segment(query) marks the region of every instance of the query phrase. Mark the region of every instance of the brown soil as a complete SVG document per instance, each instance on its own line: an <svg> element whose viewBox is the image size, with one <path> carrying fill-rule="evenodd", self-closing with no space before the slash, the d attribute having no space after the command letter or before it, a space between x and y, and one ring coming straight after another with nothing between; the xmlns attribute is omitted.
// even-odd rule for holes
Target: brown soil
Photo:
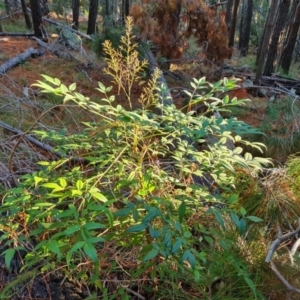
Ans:
<svg viewBox="0 0 300 300"><path fill-rule="evenodd" d="M70 53L74 58L73 60L59 57L47 50L43 56L35 58L31 58L22 64L8 71L6 76L1 76L0 83L11 85L12 80L19 86L27 85L29 87L38 80L42 80L41 74L45 74L55 78L59 78L65 85L68 85L75 82L77 85L77 91L88 97L100 97L99 92L95 90L98 82L102 82L106 86L111 86L112 84L111 79L103 73L104 64L96 60L95 56L87 46L84 46L85 56L79 57L77 53L70 51ZM0 60L3 64L5 61L18 55L31 47L38 49L40 48L35 41L28 38L18 37L7 37L0 39ZM111 94L117 95L116 99L118 103L124 103L125 101L122 95L118 95L118 91L116 85L111 92ZM134 88L134 97L140 90L140 88Z"/></svg>

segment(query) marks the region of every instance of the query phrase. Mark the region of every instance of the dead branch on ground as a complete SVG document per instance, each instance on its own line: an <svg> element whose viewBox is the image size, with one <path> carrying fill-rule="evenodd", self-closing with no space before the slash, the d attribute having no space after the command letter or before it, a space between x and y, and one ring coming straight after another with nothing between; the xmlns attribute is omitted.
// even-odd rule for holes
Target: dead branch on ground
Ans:
<svg viewBox="0 0 300 300"><path fill-rule="evenodd" d="M287 289L290 292L294 292L300 294L300 289L298 289L292 286L283 276L279 271L276 266L272 259L273 256L280 244L289 239L293 237L294 237L300 233L300 225L297 229L284 235L283 236L280 228L278 228L278 236L276 240L274 240L269 248L265 261L270 264L270 266L273 271L277 277L283 284ZM299 219L299 225L300 223L300 217Z"/></svg>
<svg viewBox="0 0 300 300"><path fill-rule="evenodd" d="M16 33L4 32L0 32L0 36L16 36L27 37L31 37L35 35L31 33Z"/></svg>
<svg viewBox="0 0 300 300"><path fill-rule="evenodd" d="M24 52L17 56L9 60L5 63L0 66L0 75L6 73L6 71L14 67L31 57L35 57L40 56L45 54L43 50L37 50L33 48L29 48Z"/></svg>

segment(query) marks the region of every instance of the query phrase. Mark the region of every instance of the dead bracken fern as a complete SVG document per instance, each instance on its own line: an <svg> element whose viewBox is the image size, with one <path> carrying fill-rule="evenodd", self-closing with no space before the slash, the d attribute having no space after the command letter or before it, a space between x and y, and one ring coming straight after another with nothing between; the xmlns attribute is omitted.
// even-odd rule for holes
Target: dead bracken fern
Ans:
<svg viewBox="0 0 300 300"><path fill-rule="evenodd" d="M189 47L189 40L192 36L200 50L198 54L198 58L203 60L206 66L210 66L215 65L220 66L224 60L232 55L233 50L228 47L227 28L225 21L225 12L209 7L205 1L171 0L157 0L155 1L144 1L140 4L136 3L132 5L130 13L133 18L134 24L139 28L140 32L141 38L153 44L156 48L156 52L170 61L177 60L182 58L185 50Z"/></svg>

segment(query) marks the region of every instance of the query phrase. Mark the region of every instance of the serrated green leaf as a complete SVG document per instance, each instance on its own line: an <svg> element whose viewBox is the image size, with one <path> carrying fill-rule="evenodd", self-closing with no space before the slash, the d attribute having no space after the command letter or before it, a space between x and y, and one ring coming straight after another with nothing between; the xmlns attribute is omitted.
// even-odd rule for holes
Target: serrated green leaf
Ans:
<svg viewBox="0 0 300 300"><path fill-rule="evenodd" d="M152 249L143 259L144 263L145 262L151 259L152 259L157 256L157 255L159 252L160 251L156 249Z"/></svg>
<svg viewBox="0 0 300 300"><path fill-rule="evenodd" d="M138 224L131 227L126 230L126 232L130 233L134 233L141 232L147 228L147 225L142 223L140 224Z"/></svg>
<svg viewBox="0 0 300 300"><path fill-rule="evenodd" d="M85 243L83 247L83 249L86 254L94 263L98 263L98 260L97 253L96 249L92 243L86 242Z"/></svg>
<svg viewBox="0 0 300 300"><path fill-rule="evenodd" d="M182 201L178 209L179 216L179 220L180 224L182 222L185 215L186 210L186 206L185 201Z"/></svg>
<svg viewBox="0 0 300 300"><path fill-rule="evenodd" d="M114 213L114 215L115 217L126 216L130 214L132 212L133 208L125 208L123 209L122 209Z"/></svg>
<svg viewBox="0 0 300 300"><path fill-rule="evenodd" d="M182 239L178 239L174 244L171 251L172 253L173 254L174 254L179 250L182 245Z"/></svg>
<svg viewBox="0 0 300 300"><path fill-rule="evenodd" d="M82 180L77 180L76 184L76 188L79 190L82 190L84 186L84 184Z"/></svg>
<svg viewBox="0 0 300 300"><path fill-rule="evenodd" d="M97 200L101 201L102 202L107 202L107 198L101 193L100 194L99 189L95 188L91 188L89 192L91 196Z"/></svg>
<svg viewBox="0 0 300 300"><path fill-rule="evenodd" d="M65 189L56 183L46 183L41 186L52 189L54 190L51 192L55 192L64 190Z"/></svg>
<svg viewBox="0 0 300 300"><path fill-rule="evenodd" d="M196 264L196 260L194 255L190 252L189 257L188 255L188 260L193 270L194 269L195 269Z"/></svg>
<svg viewBox="0 0 300 300"><path fill-rule="evenodd" d="M10 270L10 265L16 251L14 248L8 248L10 249L6 249L1 255L4 255L5 259L5 264L7 269Z"/></svg>
<svg viewBox="0 0 300 300"><path fill-rule="evenodd" d="M264 220L260 218L255 216L247 216L246 218L254 222L261 222Z"/></svg>
<svg viewBox="0 0 300 300"><path fill-rule="evenodd" d="M66 258L67 264L69 267L70 263L72 257L72 254L78 250L79 249L83 247L85 243L84 241L80 241L78 242L72 247L70 251L68 251Z"/></svg>
<svg viewBox="0 0 300 300"><path fill-rule="evenodd" d="M235 212L231 212L231 218L233 222L234 222L237 227L238 228L239 228L240 222L240 221L236 213Z"/></svg>
<svg viewBox="0 0 300 300"><path fill-rule="evenodd" d="M76 90L76 83L71 83L73 84L69 85L69 89L68 87L69 91L71 91L72 92Z"/></svg>
<svg viewBox="0 0 300 300"><path fill-rule="evenodd" d="M222 217L219 211L217 210L213 210L215 217L218 223L221 225L222 229L225 229L224 222Z"/></svg>
<svg viewBox="0 0 300 300"><path fill-rule="evenodd" d="M70 227L63 231L63 234L66 235L70 235L78 231L79 231L80 227L79 225L74 225Z"/></svg>
<svg viewBox="0 0 300 300"><path fill-rule="evenodd" d="M154 208L152 209L151 209L143 219L142 222L145 223L145 224L154 219L158 216L160 215L159 212L159 210Z"/></svg>
<svg viewBox="0 0 300 300"><path fill-rule="evenodd" d="M36 176L34 176L35 187L36 186L37 186L39 182L40 182L44 179L43 178Z"/></svg>
<svg viewBox="0 0 300 300"><path fill-rule="evenodd" d="M65 178L59 178L59 185L63 188L65 188L67 185L67 180L66 182Z"/></svg>
<svg viewBox="0 0 300 300"><path fill-rule="evenodd" d="M58 244L56 240L49 240L45 245L50 251L55 253L60 261L61 258L61 254Z"/></svg>
<svg viewBox="0 0 300 300"><path fill-rule="evenodd" d="M85 224L84 223L83 227L88 230L100 229L104 229L107 227L104 225L99 223L93 222L89 222Z"/></svg>
<svg viewBox="0 0 300 300"><path fill-rule="evenodd" d="M149 228L149 233L152 238L154 239L160 236L162 232L163 231L155 229L152 227Z"/></svg>

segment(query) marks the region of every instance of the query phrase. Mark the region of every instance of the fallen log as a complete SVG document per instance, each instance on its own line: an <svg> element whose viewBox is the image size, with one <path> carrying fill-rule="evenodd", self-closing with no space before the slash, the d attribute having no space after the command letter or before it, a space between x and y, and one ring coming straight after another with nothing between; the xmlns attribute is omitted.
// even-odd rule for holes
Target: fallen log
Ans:
<svg viewBox="0 0 300 300"><path fill-rule="evenodd" d="M68 26L52 20L46 17L42 17L43 20L51 24L55 25L59 27L65 27L67 26L70 30L83 37L91 41L92 39L92 37L79 31L74 29L70 26ZM29 8L26 9L28 10L26 11L31 12L31 9Z"/></svg>
<svg viewBox="0 0 300 300"><path fill-rule="evenodd" d="M70 26L67 26L69 30L91 41L92 39L92 37L79 31L74 29ZM59 27L66 27L66 25L60 23L52 20L48 18L44 17L42 19L47 22L51 24L55 25Z"/></svg>
<svg viewBox="0 0 300 300"><path fill-rule="evenodd" d="M32 33L16 33L4 32L0 32L0 36L15 36L30 37L35 35Z"/></svg>
<svg viewBox="0 0 300 300"><path fill-rule="evenodd" d="M51 43L50 45L46 43L34 36L31 38L34 39L40 47L41 47L50 51L51 52L53 52L56 56L65 58L66 57L66 53L65 52L60 50L53 47L52 47Z"/></svg>
<svg viewBox="0 0 300 300"><path fill-rule="evenodd" d="M24 52L17 56L9 60L5 63L0 66L0 75L6 73L6 71L16 66L22 62L26 60L31 57L37 57L43 55L44 55L45 52L42 50L37 50L33 48L29 48Z"/></svg>
<svg viewBox="0 0 300 300"><path fill-rule="evenodd" d="M31 134L27 133L4 122L0 121L0 126L8 131L13 133L19 137L22 137L29 142L38 147L50 153L59 159L66 158L71 160L72 162L77 163L84 163L88 164L90 162L86 159L81 157L76 157L65 155L57 151L52 147L46 143L44 143L34 138Z"/></svg>

